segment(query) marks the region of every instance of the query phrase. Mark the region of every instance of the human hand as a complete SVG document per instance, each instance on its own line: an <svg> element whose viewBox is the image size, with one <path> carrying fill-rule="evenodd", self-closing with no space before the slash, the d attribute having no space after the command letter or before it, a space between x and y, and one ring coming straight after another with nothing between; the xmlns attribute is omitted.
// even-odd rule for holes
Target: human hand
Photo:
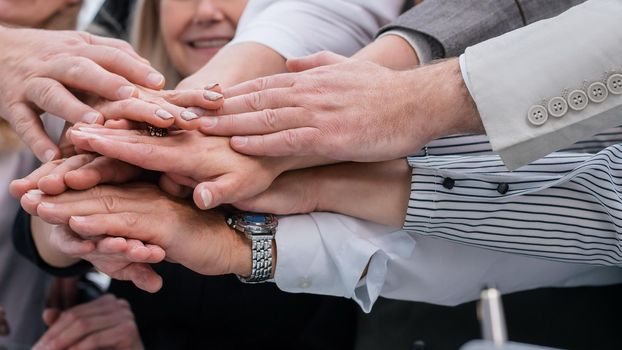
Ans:
<svg viewBox="0 0 622 350"><path fill-rule="evenodd" d="M143 347L131 309L127 301L119 299L109 294L88 303L79 305L63 312L56 309L46 309L43 316L44 322L50 327L34 346L33 350L92 349L104 349L134 350L143 349Z"/></svg>
<svg viewBox="0 0 622 350"><path fill-rule="evenodd" d="M42 196L35 208L39 217L49 223L60 225L69 225L72 231L86 240L104 236L119 237L145 242L147 247L152 245L163 248L168 259L181 264L199 273L209 275L219 275L233 273L249 276L251 268L250 242L227 226L223 214L215 211L202 211L184 201L168 196L153 185L139 184L131 184L118 187L100 186L86 191L76 192L71 191L57 196ZM87 248L81 247L88 242L74 245L76 250L83 255ZM32 208L34 203L29 202L28 206ZM117 240L124 238L103 238ZM71 241L67 237L63 241Z"/></svg>
<svg viewBox="0 0 622 350"><path fill-rule="evenodd" d="M398 228L403 225L410 194L411 169L404 159L377 163L345 163L329 166L305 169L284 173L275 180L268 190L253 198L233 204L241 210L256 212L266 212L283 215L317 212L334 212Z"/></svg>
<svg viewBox="0 0 622 350"><path fill-rule="evenodd" d="M57 115L72 123L79 121L90 123L101 122L103 118L99 112L82 102L67 89L74 89L92 93L110 100L121 100L137 95L136 84L159 90L164 85L164 77L149 65L147 61L136 54L128 43L120 40L99 37L79 32L7 28L0 26L0 47L12 49L0 51L0 74L3 78L3 82L0 86L0 115L9 122L20 137L33 151L38 158L43 161L51 160L58 156L58 149L44 131L39 115L43 111Z"/></svg>
<svg viewBox="0 0 622 350"><path fill-rule="evenodd" d="M279 174L292 166L298 160L246 156L232 150L228 138L218 137L208 137L198 132L179 131L170 133L165 137L149 137L144 131L111 129L89 125L76 125L69 133L72 142L79 148L135 165L141 168L163 172L179 184L194 188L194 202L202 209L213 208L224 203L233 203L253 196L265 190Z"/></svg>
<svg viewBox="0 0 622 350"><path fill-rule="evenodd" d="M24 178L15 180L10 183L9 190L13 197L19 199L30 191L34 191L33 195L41 194L40 192L51 195L56 195L64 192L68 189L79 190L85 190L100 184L119 184L134 180L144 173L143 169L137 167L118 160L92 154L80 154L68 158L45 163Z"/></svg>
<svg viewBox="0 0 622 350"><path fill-rule="evenodd" d="M447 134L483 130L473 103L463 82L457 59L406 71L394 71L372 63L346 58L329 53L321 53L309 57L287 62L290 70L299 72L262 78L244 83L225 91L227 100L218 117L203 118L202 132L212 135L236 136L231 139L232 148L245 154L261 156L295 156L316 155L342 161L379 161L397 159L416 152L429 141Z"/></svg>

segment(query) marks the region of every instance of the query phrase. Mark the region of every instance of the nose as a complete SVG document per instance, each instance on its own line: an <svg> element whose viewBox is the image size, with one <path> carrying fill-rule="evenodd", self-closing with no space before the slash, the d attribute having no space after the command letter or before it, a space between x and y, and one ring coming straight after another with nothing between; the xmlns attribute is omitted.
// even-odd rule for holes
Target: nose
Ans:
<svg viewBox="0 0 622 350"><path fill-rule="evenodd" d="M221 21L225 19L225 15L221 9L214 0L198 0L197 6L195 15L194 20L196 24L208 24L212 22L216 22Z"/></svg>

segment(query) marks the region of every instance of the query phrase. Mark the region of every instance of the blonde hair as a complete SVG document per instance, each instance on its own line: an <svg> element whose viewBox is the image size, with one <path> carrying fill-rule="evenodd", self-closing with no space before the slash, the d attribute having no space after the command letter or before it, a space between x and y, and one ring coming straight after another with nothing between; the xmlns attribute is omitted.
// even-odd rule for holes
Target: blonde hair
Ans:
<svg viewBox="0 0 622 350"><path fill-rule="evenodd" d="M53 30L65 30L76 29L78 15L82 5L80 1L78 3L65 6L65 7L56 13L43 23L39 28ZM0 118L0 151L11 150L17 150L22 149L23 145L6 120Z"/></svg>
<svg viewBox="0 0 622 350"><path fill-rule="evenodd" d="M166 76L166 89L172 89L181 81L182 77L173 65L170 59L163 40L160 27L160 0L138 0L135 6L131 21L130 42L136 51L143 57L150 61L153 67Z"/></svg>

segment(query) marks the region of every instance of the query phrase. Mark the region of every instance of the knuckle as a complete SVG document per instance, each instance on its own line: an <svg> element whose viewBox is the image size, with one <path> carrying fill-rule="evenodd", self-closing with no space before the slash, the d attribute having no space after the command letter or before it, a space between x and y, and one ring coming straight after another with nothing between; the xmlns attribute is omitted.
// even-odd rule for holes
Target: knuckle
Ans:
<svg viewBox="0 0 622 350"><path fill-rule="evenodd" d="M255 79L253 82L253 86L254 90L259 91L260 91L264 90L268 88L270 82L270 78L268 77L262 77Z"/></svg>
<svg viewBox="0 0 622 350"><path fill-rule="evenodd" d="M116 196L106 195L101 197L100 196L99 201L100 201L102 206L108 213L112 213L118 208L119 204L118 205L119 200Z"/></svg>
<svg viewBox="0 0 622 350"><path fill-rule="evenodd" d="M73 81L78 81L83 78L85 73L87 69L85 60L80 58L81 59L75 59L74 61L68 68L64 73L67 78Z"/></svg>
<svg viewBox="0 0 622 350"><path fill-rule="evenodd" d="M299 144L299 136L296 131L289 129L291 130L286 130L284 133L284 141L287 147L290 149L294 150L298 148Z"/></svg>
<svg viewBox="0 0 622 350"><path fill-rule="evenodd" d="M262 109L261 107L262 103L262 96L260 92L254 92L244 96L244 101L247 107L252 110L258 111Z"/></svg>
<svg viewBox="0 0 622 350"><path fill-rule="evenodd" d="M279 117L277 111L276 111L272 109L266 109L262 111L263 115L263 119L266 127L271 130L275 130L278 129L278 125Z"/></svg>
<svg viewBox="0 0 622 350"><path fill-rule="evenodd" d="M138 226L139 222L139 216L135 213L123 213L122 215L122 219L126 227L134 227Z"/></svg>
<svg viewBox="0 0 622 350"><path fill-rule="evenodd" d="M56 87L57 87L56 83L48 82L49 83L42 84L39 88L36 94L41 104L49 106L51 105L55 105L59 102L59 98L56 93Z"/></svg>

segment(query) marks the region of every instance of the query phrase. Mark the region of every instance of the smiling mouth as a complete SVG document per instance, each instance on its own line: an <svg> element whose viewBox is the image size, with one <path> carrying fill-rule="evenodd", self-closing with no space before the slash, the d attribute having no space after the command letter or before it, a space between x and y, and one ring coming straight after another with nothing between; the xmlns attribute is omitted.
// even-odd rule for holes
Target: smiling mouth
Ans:
<svg viewBox="0 0 622 350"><path fill-rule="evenodd" d="M224 46L232 40L230 39L211 39L207 40L201 40L191 41L187 43L190 47L197 49L215 48Z"/></svg>

